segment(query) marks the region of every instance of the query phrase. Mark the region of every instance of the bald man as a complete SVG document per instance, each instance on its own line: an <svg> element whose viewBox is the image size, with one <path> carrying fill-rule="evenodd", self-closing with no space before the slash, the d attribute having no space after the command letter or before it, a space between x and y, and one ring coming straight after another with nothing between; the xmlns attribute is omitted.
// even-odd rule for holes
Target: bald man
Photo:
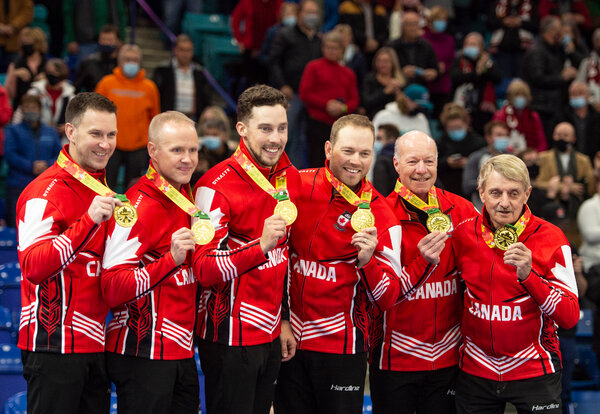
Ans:
<svg viewBox="0 0 600 414"><path fill-rule="evenodd" d="M109 324L106 347L109 378L116 384L119 413L197 413L199 402L198 378L193 349L193 334L197 284L191 268L191 254L196 245L190 227L189 207L195 210L188 182L197 165L198 149L197 136L194 123L180 112L170 111L155 116L150 123L148 149L150 164L147 173L125 194L137 213L137 222L132 213L110 223L104 256L101 283L103 294L115 317Z"/></svg>
<svg viewBox="0 0 600 414"><path fill-rule="evenodd" d="M450 248L443 245L448 236L460 222L478 214L472 204L461 197L434 187L437 176L437 148L433 139L424 133L413 131L399 137L395 146L394 165L399 175L394 191L387 198L402 226L401 262L403 266L402 277L416 282L403 284L404 289L408 289L406 299L376 318L375 331L383 331L383 339L374 344L374 355L370 370L370 382L374 413L436 413L454 413L454 384L457 373L461 301L461 291L455 269L449 264ZM421 255L418 246L427 243L435 249L443 249L436 267Z"/></svg>
<svg viewBox="0 0 600 414"><path fill-rule="evenodd" d="M541 153L539 158L540 172L535 186L547 191L549 186L558 182L559 186L557 201L561 202L566 209L569 217L576 218L577 211L582 202L595 193L595 181L593 168L589 157L575 149L576 141L575 128L569 122L561 122L555 126L552 137L553 143L553 148Z"/></svg>

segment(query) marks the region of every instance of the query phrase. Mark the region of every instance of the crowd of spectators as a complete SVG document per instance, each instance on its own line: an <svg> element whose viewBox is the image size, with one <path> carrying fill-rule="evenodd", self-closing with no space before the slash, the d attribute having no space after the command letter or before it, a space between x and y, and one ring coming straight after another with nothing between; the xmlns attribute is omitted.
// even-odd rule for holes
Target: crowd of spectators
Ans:
<svg viewBox="0 0 600 414"><path fill-rule="evenodd" d="M244 0L221 4L231 16L232 34L240 49L240 64L246 85L264 82L281 90L288 99L289 135L287 153L297 168L322 166L324 158L323 145L335 120L348 113L366 114L375 124L377 159L370 177L384 195L392 191L395 174L392 157L394 138L414 128L436 138L439 150L439 186L467 198L481 209L476 180L480 166L491 156L507 152L520 156L528 165L534 189L529 204L535 214L562 225L573 243L582 242L583 273L600 264L600 219L597 184L600 180L600 6L594 0L445 0L367 0L283 2L279 0ZM212 92L195 55L192 39L179 32L182 11L201 12L201 1L149 1L177 36L172 59L148 74L142 67L142 53L137 45L123 44L127 19L126 0L62 0L61 24L50 18L50 34L32 26L34 0L0 0L0 72L6 72L5 89L0 87L0 146L9 171L6 181L7 224L14 226L14 202L25 185L53 163L64 134L64 108L77 91L97 91L117 103L119 132L116 152L107 168L108 185L116 186L120 164L125 164L125 185L140 175L148 161L145 149L149 122L158 112L175 109L197 121L201 145L199 165L193 180L230 154L231 122L221 108L212 106ZM63 50L56 52L56 32L63 35Z"/></svg>

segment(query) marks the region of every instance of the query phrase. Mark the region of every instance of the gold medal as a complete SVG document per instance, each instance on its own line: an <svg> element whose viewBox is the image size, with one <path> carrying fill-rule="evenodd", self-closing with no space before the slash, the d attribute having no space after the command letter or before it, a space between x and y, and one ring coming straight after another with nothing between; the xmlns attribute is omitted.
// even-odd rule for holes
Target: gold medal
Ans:
<svg viewBox="0 0 600 414"><path fill-rule="evenodd" d="M517 242L518 238L517 232L513 229L506 226L504 226L494 232L494 242L497 247L502 250L506 250L513 244Z"/></svg>
<svg viewBox="0 0 600 414"><path fill-rule="evenodd" d="M357 232L359 232L366 228L373 227L375 223L375 218L373 214L370 209L364 208L359 208L351 215L351 225L353 229Z"/></svg>
<svg viewBox="0 0 600 414"><path fill-rule="evenodd" d="M447 232L451 229L452 224L450 218L446 215L440 212L435 212L437 213L430 214L427 219L426 224L428 230L432 232L434 231Z"/></svg>
<svg viewBox="0 0 600 414"><path fill-rule="evenodd" d="M296 220L298 212L295 204L289 200L279 201L274 210L274 214L279 215L286 220L288 226L292 224Z"/></svg>
<svg viewBox="0 0 600 414"><path fill-rule="evenodd" d="M210 220L208 219L199 219L192 225L191 230L193 234L196 243L200 245L204 245L209 243L213 239L215 234L215 230Z"/></svg>
<svg viewBox="0 0 600 414"><path fill-rule="evenodd" d="M120 206L115 207L113 215L116 223L122 227L131 227L136 223L137 219L137 212L135 208L128 202L122 202L124 203Z"/></svg>

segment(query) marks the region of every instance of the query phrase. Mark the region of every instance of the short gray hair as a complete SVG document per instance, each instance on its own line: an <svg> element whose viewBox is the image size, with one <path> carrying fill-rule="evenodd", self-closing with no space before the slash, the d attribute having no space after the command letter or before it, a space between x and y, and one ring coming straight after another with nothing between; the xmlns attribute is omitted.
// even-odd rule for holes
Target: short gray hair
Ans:
<svg viewBox="0 0 600 414"><path fill-rule="evenodd" d="M148 135L149 141L156 143L159 140L161 131L164 126L165 125L170 123L182 125L188 125L195 130L195 122L182 113L177 111L167 111L154 116L150 123L148 131Z"/></svg>
<svg viewBox="0 0 600 414"><path fill-rule="evenodd" d="M478 187L483 190L485 190L486 181L492 171L496 171L507 179L513 181L521 183L525 191L531 186L530 179L527 167L523 161L515 155L509 154L502 154L489 158L483 165L480 170L478 178Z"/></svg>

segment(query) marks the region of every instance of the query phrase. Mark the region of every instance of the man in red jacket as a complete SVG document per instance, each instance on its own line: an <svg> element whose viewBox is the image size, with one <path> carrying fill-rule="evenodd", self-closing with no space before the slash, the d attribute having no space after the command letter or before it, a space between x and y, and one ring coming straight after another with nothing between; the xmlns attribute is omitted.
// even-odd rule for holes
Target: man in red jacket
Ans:
<svg viewBox="0 0 600 414"><path fill-rule="evenodd" d="M202 176L195 187L196 205L209 215L216 232L213 241L195 251L193 265L194 271L204 289L201 299L197 328L199 339L198 347L202 368L206 378L206 401L208 414L246 413L265 414L269 412L281 361L292 357L295 351L295 344L288 321L288 313L282 306L288 262L288 226L295 219L293 202L298 190L299 175L284 153L287 136L286 98L279 90L263 85L248 88L238 99L238 120L236 127L241 138L239 147L232 156L218 164Z"/></svg>
<svg viewBox="0 0 600 414"><path fill-rule="evenodd" d="M526 203L531 191L530 181L525 163L513 155L503 154L491 158L483 164L478 179L480 196L485 204L481 214L460 224L452 235L453 258L466 287L461 328L463 339L460 349L460 369L456 386L457 413L481 413L502 412L507 401L512 403L519 412L561 413L561 362L556 325L566 329L575 325L579 318L578 296L569 243L560 229L545 221L532 215Z"/></svg>
<svg viewBox="0 0 600 414"><path fill-rule="evenodd" d="M116 386L119 409L129 413L175 412L193 414L198 412L199 400L198 374L194 358L193 337L196 310L197 283L191 268L191 253L196 245L190 228L191 216L197 212L191 199L189 180L197 165L198 143L194 122L180 112L168 111L154 117L150 123L148 149L150 164L146 174L126 193L131 209L128 215L118 215L110 222L103 260L101 280L102 294L115 315L107 330L107 364L109 376Z"/></svg>
<svg viewBox="0 0 600 414"><path fill-rule="evenodd" d="M22 272L21 291L22 306L19 330L19 341L27 387L27 411L34 413L105 413L109 411L110 385L106 372L104 351L105 337L105 322L109 308L100 295L100 264L106 232L105 222L110 218L116 205L121 205L120 201L112 197L114 193L104 185L104 169L116 146L117 125L115 105L108 99L95 93L82 93L74 97L67 106L65 132L69 142L60 152L57 162L41 174L24 189L17 203L17 221L19 244L19 260Z"/></svg>
<svg viewBox="0 0 600 414"><path fill-rule="evenodd" d="M434 270L430 269L416 246L422 238L435 231L451 233L460 222L478 214L472 204L461 197L436 187L438 151L435 141L423 132L413 131L400 136L395 145L394 165L399 176L395 189L387 198L402 226L402 254L403 274L418 282L427 277L426 283L419 285L407 284L408 294L405 300L375 318L374 331L384 335L372 338L373 352L370 374L371 395L374 413L454 413L454 385L458 367L458 348L460 341L461 290L458 276L451 259L451 247L445 247L441 255L439 264Z"/></svg>
<svg viewBox="0 0 600 414"><path fill-rule="evenodd" d="M283 365L278 380L275 403L276 411L284 413L361 413L369 343L369 311L373 307L383 311L392 307L406 290L404 278L401 274L401 228L387 202L365 178L371 164L374 141L374 127L367 117L356 115L347 115L334 122L330 139L325 144L326 163L324 168L301 170L301 188L298 201L299 216L292 228L290 243L290 318L298 349L294 358ZM424 255L435 264L447 235L436 232L427 238L430 243L425 249ZM424 267L434 267L428 262Z"/></svg>

